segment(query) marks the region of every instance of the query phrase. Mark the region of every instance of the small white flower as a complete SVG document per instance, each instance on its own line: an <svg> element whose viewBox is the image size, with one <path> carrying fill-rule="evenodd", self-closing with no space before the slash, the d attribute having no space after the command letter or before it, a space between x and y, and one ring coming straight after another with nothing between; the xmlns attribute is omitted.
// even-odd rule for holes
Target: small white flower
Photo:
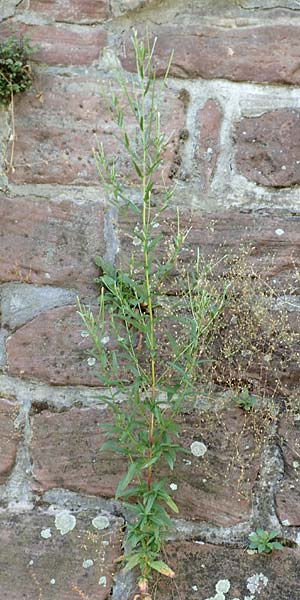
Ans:
<svg viewBox="0 0 300 600"><path fill-rule="evenodd" d="M50 580L50 584L53 585L57 582L56 581L54 578Z"/></svg>
<svg viewBox="0 0 300 600"><path fill-rule="evenodd" d="M104 336L101 340L101 344L105 345L109 342L110 338L109 336Z"/></svg>
<svg viewBox="0 0 300 600"><path fill-rule="evenodd" d="M173 483L171 483L170 486L169 486L172 491L176 491L178 488L177 484Z"/></svg>
<svg viewBox="0 0 300 600"><path fill-rule="evenodd" d="M101 576L99 580L99 585L105 587L106 587L107 583L107 581L106 576Z"/></svg>
<svg viewBox="0 0 300 600"><path fill-rule="evenodd" d="M89 357L87 360L88 365L90 366L94 366L96 362L96 359L93 357Z"/></svg>
<svg viewBox="0 0 300 600"><path fill-rule="evenodd" d="M229 580L225 579L223 580L219 580L216 585L215 588L217 593L218 592L227 593L229 590L231 585Z"/></svg>
<svg viewBox="0 0 300 600"><path fill-rule="evenodd" d="M81 334L80 334L82 338L85 338L89 337L89 333L86 331L82 331Z"/></svg>
<svg viewBox="0 0 300 600"><path fill-rule="evenodd" d="M283 229L279 228L275 230L275 234L280 237L280 236L284 235L285 231Z"/></svg>
<svg viewBox="0 0 300 600"><path fill-rule="evenodd" d="M141 239L140 239L136 237L132 240L134 241L132 242L134 246L140 246L142 244Z"/></svg>
<svg viewBox="0 0 300 600"><path fill-rule="evenodd" d="M192 443L190 447L191 451L192 454L197 457L202 457L207 452L207 448L205 444L201 442L196 441Z"/></svg>

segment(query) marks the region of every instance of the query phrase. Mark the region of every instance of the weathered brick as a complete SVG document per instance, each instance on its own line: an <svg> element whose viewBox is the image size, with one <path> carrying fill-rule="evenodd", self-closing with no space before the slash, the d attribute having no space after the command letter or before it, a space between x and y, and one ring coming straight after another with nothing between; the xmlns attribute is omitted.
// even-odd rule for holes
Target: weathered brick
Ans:
<svg viewBox="0 0 300 600"><path fill-rule="evenodd" d="M82 511L71 513L76 520L75 529L62 535L55 525L55 515L63 511L57 508L56 513L44 511L1 517L0 546L0 561L2 566L0 576L0 595L2 600L32 600L37 597L52 600L75 600L75 598L96 598L100 600L107 600L110 596L115 568L114 562L121 552L121 532L122 520L108 514ZM92 520L97 516L102 516L105 529L99 530L93 526Z"/></svg>
<svg viewBox="0 0 300 600"><path fill-rule="evenodd" d="M283 454L284 464L284 476L282 481L276 494L276 504L278 516L283 524L287 525L296 526L300 526L300 485L299 481L300 477L300 441L299 437L300 425L299 419L291 414L282 417L280 423L278 434Z"/></svg>
<svg viewBox="0 0 300 600"><path fill-rule="evenodd" d="M61 308L57 308L44 312L12 334L7 340L7 355L8 373L26 378L35 378L49 383L65 385L74 385L78 384L87 385L99 385L99 380L93 375L94 369L88 366L88 357L85 352L88 344L85 338L81 337L81 333L84 327L78 315L76 306L69 306Z"/></svg>
<svg viewBox="0 0 300 600"><path fill-rule="evenodd" d="M259 184L272 187L287 187L300 183L300 110L285 109L266 112L262 116L242 118L235 129L234 140L236 145L235 156L236 164L240 173L249 179Z"/></svg>
<svg viewBox="0 0 300 600"><path fill-rule="evenodd" d="M111 0L111 11L113 16L120 16L132 10L141 9L154 3L156 0Z"/></svg>
<svg viewBox="0 0 300 600"><path fill-rule="evenodd" d="M246 27L223 29L208 27L175 25L171 26L161 26L155 33L158 38L156 49L158 75L162 75L165 71L169 60L171 50L175 49L171 69L171 75L182 78L197 78L210 79L221 78L236 81L246 81L291 84L297 85L300 81L300 73L298 57L300 49L299 27L286 25L260 26L253 28ZM125 68L131 71L135 71L135 63L132 50L126 36L126 53L120 52L120 57Z"/></svg>
<svg viewBox="0 0 300 600"><path fill-rule="evenodd" d="M257 597L261 600L287 600L296 599L298 595L298 579L300 575L300 556L299 549L295 550L288 549L272 553L272 555L248 555L245 550L232 547L205 544L200 546L195 542L177 542L169 546L166 551L166 560L175 570L177 576L173 585L164 578L161 579L157 590L158 596L166 600L170 600L174 597L173 593L175 588L178 595L183 598L217 598L216 589L218 582L225 580L229 582L230 586L228 593L219 596L237 600Z"/></svg>
<svg viewBox="0 0 300 600"><path fill-rule="evenodd" d="M103 209L100 205L90 202L88 207L68 201L42 201L20 198L9 199L2 194L0 198L0 252L1 256L0 273L0 281L17 281L30 283L49 284L67 288L73 288L84 290L93 288L93 280L97 273L93 260L96 255L103 255L105 250L103 216Z"/></svg>
<svg viewBox="0 0 300 600"><path fill-rule="evenodd" d="M108 0L85 0L83 3L82 0L30 0L30 11L40 13L44 16L46 15L58 21L70 22L72 23L93 22L97 22L108 17ZM28 11L28 0L24 0L18 5L17 14L23 13L25 16Z"/></svg>
<svg viewBox="0 0 300 600"><path fill-rule="evenodd" d="M251 264L255 270L263 276L275 278L278 284L286 285L286 277L291 284L291 276L300 265L299 259L300 253L300 234L298 217L285 217L274 215L248 214L232 210L214 213L207 213L194 210L182 209L179 213L182 230L191 230L184 245L185 249L180 256L180 263L185 270L190 269L197 255L197 249L205 257L211 258L215 256L221 257L227 254L240 255L242 246L248 250ZM134 236L134 227L137 222L136 217L128 211L120 215L118 221L118 228L121 245L119 256L121 264L126 264L131 254L137 252L136 238ZM154 230L155 234L162 234L165 240L177 230L177 210L168 210L164 215L159 226ZM166 251L166 246L163 242L158 248L162 257Z"/></svg>
<svg viewBox="0 0 300 600"><path fill-rule="evenodd" d="M0 398L0 484L3 484L9 475L15 463L17 451L18 435L14 427L14 421L18 413L18 407L14 401L4 398Z"/></svg>
<svg viewBox="0 0 300 600"><path fill-rule="evenodd" d="M115 159L118 173L122 176L128 175L130 182L137 178L122 147L115 137L116 127L101 97L100 88L97 81L98 73L93 71L85 75L78 74L69 77L48 72L36 79L35 88L15 101L15 118L17 135L14 154L15 172L9 174L11 180L17 183L59 183L64 184L77 183L88 185L99 182L96 168L93 149L98 147L99 142L103 143L107 156ZM180 131L185 127L185 106L180 94L169 89L163 98L161 109L162 117L162 127L172 139L166 154L163 172L167 178L176 153ZM128 116L128 127L130 135L135 139L136 131L136 122L134 116Z"/></svg>
<svg viewBox="0 0 300 600"><path fill-rule="evenodd" d="M200 130L195 152L195 161L196 169L200 177L201 184L206 191L208 189L209 183L213 176L216 168L220 149L220 129L222 121L222 112L219 103L215 100L209 99L199 111L196 118L197 124Z"/></svg>
<svg viewBox="0 0 300 600"><path fill-rule="evenodd" d="M163 468L162 475L167 477L168 481L177 485L177 491L171 492L180 509L181 517L203 520L219 525L227 526L249 519L251 504L250 493L258 471L259 445L254 436L254 420L261 417L245 415L240 409L227 412L221 412L216 416L206 413L199 414L195 412L183 414L180 420L182 428L180 439L182 444L189 452L184 456L179 455L173 473ZM104 431L101 426L111 418L105 409L80 409L74 408L67 412L53 414L45 410L33 417L31 450L33 461L34 488L41 493L52 488L63 487L75 491L109 497L113 497L118 482L125 472L123 459L106 451L100 453L99 450L104 440ZM191 453L190 446L195 441L202 441L208 447L205 456L198 458ZM237 458L232 462L233 453Z"/></svg>
<svg viewBox="0 0 300 600"><path fill-rule="evenodd" d="M28 25L16 21L14 24L14 30L16 34L22 36L26 35L30 38L32 45L36 45L36 49L33 60L51 65L89 65L98 59L100 53L106 45L107 39L106 32L99 26L93 27L81 25L79 29L75 27L71 28L62 24L52 25ZM8 37L11 31L11 24L5 24L0 27L1 36ZM67 105L65 101L64 108Z"/></svg>

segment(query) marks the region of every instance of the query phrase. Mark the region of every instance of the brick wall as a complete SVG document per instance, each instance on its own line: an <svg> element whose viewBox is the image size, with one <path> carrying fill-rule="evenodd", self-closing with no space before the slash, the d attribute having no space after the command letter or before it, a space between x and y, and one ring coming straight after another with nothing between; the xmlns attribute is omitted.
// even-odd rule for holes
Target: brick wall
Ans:
<svg viewBox="0 0 300 600"><path fill-rule="evenodd" d="M237 251L242 243L251 246L254 267L275 282L282 295L288 284L294 286L290 308L295 327L299 327L299 286L294 279L300 261L300 2L294 0L29 0L0 0L0 39L13 30L26 34L39 46L34 58L35 80L31 90L15 99L15 126L14 169L8 169L12 148L12 121L10 111L0 111L0 491L1 510L0 553L0 599L65 600L80 598L125 600L132 597L132 579L117 572L114 560L120 555L126 510L113 500L115 485L125 466L112 455L98 455L102 435L98 425L109 418L97 380L84 352L88 345L76 312L76 296L92 303L96 297L94 256L101 255L112 261L129 250L122 232L132 226L132 220L120 216L105 207L106 194L98 180L92 151L99 138L117 158L120 170L128 174L127 166L113 136L113 127L101 98L99 80L106 82L117 59L128 73L135 69L129 39L132 25L142 34L147 28L157 36L157 73L164 72L171 48L175 50L169 81L162 103L162 125L173 138L166 158L165 175L176 184L174 201L193 228L190 244L208 254L219 247ZM246 554L247 534L257 526L278 531L292 542L300 542L299 419L281 412L279 401L272 416L262 407L258 415L246 414L237 408L224 409L224 393L215 398L214 411L201 402L181 415L183 444L188 448L199 438L209 447L205 456L179 460L170 482L181 512L167 553L178 574L174 585L161 581L157 598L213 599L218 581L228 579L232 585L225 599L249 599L296 600L299 595L300 555L297 545L269 557ZM299 364L294 372L286 375L286 387L299 392ZM61 521L69 532L61 534Z"/></svg>

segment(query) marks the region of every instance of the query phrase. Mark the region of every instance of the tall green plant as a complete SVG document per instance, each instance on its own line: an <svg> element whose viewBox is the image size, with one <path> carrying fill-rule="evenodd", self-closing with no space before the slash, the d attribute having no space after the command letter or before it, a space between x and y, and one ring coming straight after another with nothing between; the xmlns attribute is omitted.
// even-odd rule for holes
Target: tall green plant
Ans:
<svg viewBox="0 0 300 600"><path fill-rule="evenodd" d="M127 469L116 490L116 497L129 505L134 517L127 527L125 554L121 557L126 571L138 567L140 571L139 589L141 594L149 598L149 582L153 570L173 578L174 572L161 558L164 542L172 524L169 512L177 514L179 509L168 492L167 480L160 473L168 468L172 472L180 446L178 442L179 428L176 418L186 397L195 392L195 373L201 351L224 302L224 294L217 292L209 282L211 267L201 268L198 255L194 269L184 275L184 286L177 290L177 295L161 297L163 288L173 276L188 232L182 229L178 215L176 232L169 240L167 254L164 236L157 233L172 199L173 190L164 185L161 171L168 142L161 128L158 104L166 86L169 68L162 81L157 83L153 63L155 43L139 40L135 32L132 40L136 61L136 75L127 78L120 69L115 73L119 94L112 90L110 101L111 111L118 128L118 138L129 160L137 181L140 201L135 204L118 172L117 164L107 157L102 144L96 155L100 179L110 189L110 204L130 212L138 225L135 229L135 251L132 255L129 268L125 270L97 259L101 274L98 280L101 290L98 313L81 305L79 311L92 342L91 355L97 360L99 377L108 390L106 400L114 416L113 423L107 427L108 439L102 449L113 451L124 457ZM128 113L135 119L135 136L127 125ZM128 399L126 405L116 402L119 392L125 393ZM160 188L159 201L152 202L155 185Z"/></svg>

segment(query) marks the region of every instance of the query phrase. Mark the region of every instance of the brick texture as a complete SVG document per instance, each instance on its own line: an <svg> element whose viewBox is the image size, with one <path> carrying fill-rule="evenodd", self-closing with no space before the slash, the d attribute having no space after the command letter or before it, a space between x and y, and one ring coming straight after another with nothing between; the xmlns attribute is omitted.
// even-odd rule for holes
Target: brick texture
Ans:
<svg viewBox="0 0 300 600"><path fill-rule="evenodd" d="M62 536L55 526L55 514L41 511L29 513L6 517L1 516L0 557L2 567L0 575L0 595L2 600L32 600L39 597L54 600L75 600L75 598L95 598L105 600L109 598L115 569L114 560L121 554L121 532L122 520L105 514L109 526L102 530L96 530L91 521L99 514L92 512L77 512L72 514L76 519L76 527ZM89 566L84 567L85 561L92 561ZM48 537L44 538L44 531ZM56 514L61 512L58 508Z"/></svg>
<svg viewBox="0 0 300 600"><path fill-rule="evenodd" d="M252 28L244 27L219 29L215 27L196 27L190 25L187 32L186 27L179 25L162 26L154 33L158 35L157 52L157 72L159 76L165 72L172 48L174 52L171 70L171 75L185 79L192 78L215 79L221 78L239 82L251 81L261 83L265 82L298 85L300 80L300 71L297 57L300 45L299 30L297 26L281 25L272 25ZM123 65L130 71L135 70L135 65L132 51L128 41L125 56L120 52Z"/></svg>
<svg viewBox="0 0 300 600"><path fill-rule="evenodd" d="M234 136L236 147L235 160L240 173L256 183L269 187L289 187L300 183L300 145L299 141L300 127L300 111L294 110L277 110L268 112L260 116L243 118L238 124Z"/></svg>
<svg viewBox="0 0 300 600"><path fill-rule="evenodd" d="M249 516L251 508L250 493L258 471L259 461L259 444L254 436L255 418L237 409L227 413L223 412L216 416L209 414L187 413L181 416L182 432L180 438L182 444L187 450L187 454L179 455L173 474L164 469L162 475L167 476L169 483L177 484L177 491L173 492L174 500L179 504L181 517L203 520L219 525L227 526L246 520ZM79 492L113 498L117 484L125 469L123 460L116 455L99 451L104 439L103 425L109 420L109 413L102 409L73 409L65 413L51 413L45 410L32 418L33 432L31 448L33 460L34 487L39 493L52 488L63 487ZM201 441L207 445L207 452L204 457L196 458L189 448L194 441ZM232 453L236 453L236 460L232 460Z"/></svg>
<svg viewBox="0 0 300 600"><path fill-rule="evenodd" d="M49 284L81 290L93 288L93 280L97 272L92 260L98 255L103 255L105 248L104 240L103 209L99 204L90 202L88 212L86 207L69 201L58 202L33 200L21 197L10 199L0 194L0 247L1 251L0 280L5 281L16 281L28 283Z"/></svg>
<svg viewBox="0 0 300 600"><path fill-rule="evenodd" d="M0 398L0 484L4 483L12 470L16 460L18 441L19 436L14 427L14 421L17 416L19 407L14 401L4 398Z"/></svg>

